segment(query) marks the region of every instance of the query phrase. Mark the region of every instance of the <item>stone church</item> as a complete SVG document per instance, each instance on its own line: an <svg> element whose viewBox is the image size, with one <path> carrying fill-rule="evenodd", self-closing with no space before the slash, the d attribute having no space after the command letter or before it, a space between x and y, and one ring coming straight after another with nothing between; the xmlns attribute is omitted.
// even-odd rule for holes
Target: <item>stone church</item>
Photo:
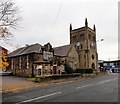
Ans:
<svg viewBox="0 0 120 104"><path fill-rule="evenodd" d="M97 69L98 65L98 56L97 51L96 36L96 28L94 24L93 28L92 30L89 26L88 28L88 23L86 18L85 20L85 26L80 28L74 29L72 29L72 24L70 24L70 44L74 44L74 46L75 46L78 53L79 59L79 68L92 68Z"/></svg>
<svg viewBox="0 0 120 104"><path fill-rule="evenodd" d="M74 29L72 29L72 25L70 23L70 44L52 48L52 44L48 43L43 46L38 43L30 45L26 45L25 47L17 48L19 49L15 50L8 55L9 61L9 66L8 68L14 75L21 76L31 77L40 75L41 76L59 74L65 72L64 64L69 64L74 70L78 69L89 68L97 69L98 64L98 58L96 40L96 31L95 24L92 30L90 27L89 29L87 20L86 18L85 22L85 26L80 28Z"/></svg>

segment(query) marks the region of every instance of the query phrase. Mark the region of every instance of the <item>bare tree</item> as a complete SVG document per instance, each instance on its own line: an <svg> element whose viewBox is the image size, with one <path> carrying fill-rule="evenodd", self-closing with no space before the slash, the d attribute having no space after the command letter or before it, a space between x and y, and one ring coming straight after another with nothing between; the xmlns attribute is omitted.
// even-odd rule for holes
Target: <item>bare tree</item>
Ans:
<svg viewBox="0 0 120 104"><path fill-rule="evenodd" d="M21 20L21 16L19 16L19 10L18 6L16 6L14 2L10 0L0 0L0 39L6 39L4 40L9 39L10 39L11 36L13 36L12 31L14 29L18 28L19 26L18 22Z"/></svg>

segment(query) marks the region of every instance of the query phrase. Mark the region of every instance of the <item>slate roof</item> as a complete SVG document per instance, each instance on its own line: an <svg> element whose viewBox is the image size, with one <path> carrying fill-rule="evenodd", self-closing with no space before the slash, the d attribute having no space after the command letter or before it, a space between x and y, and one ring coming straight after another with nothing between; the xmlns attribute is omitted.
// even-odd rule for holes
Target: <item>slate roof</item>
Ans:
<svg viewBox="0 0 120 104"><path fill-rule="evenodd" d="M9 57L19 56L22 55L32 53L41 53L41 49L43 46L37 43L36 44L28 45L27 45L24 47L19 48L16 50L12 52L7 56Z"/></svg>
<svg viewBox="0 0 120 104"><path fill-rule="evenodd" d="M73 45L68 44L70 45L66 45L58 47L53 48L54 50L54 55L61 56L67 56L72 46Z"/></svg>

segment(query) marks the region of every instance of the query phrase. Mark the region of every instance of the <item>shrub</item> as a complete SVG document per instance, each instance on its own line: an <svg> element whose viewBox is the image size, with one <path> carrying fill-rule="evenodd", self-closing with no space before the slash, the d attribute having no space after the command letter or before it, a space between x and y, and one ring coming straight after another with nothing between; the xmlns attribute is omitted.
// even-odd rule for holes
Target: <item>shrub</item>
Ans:
<svg viewBox="0 0 120 104"><path fill-rule="evenodd" d="M76 73L80 73L84 74L84 73L88 74L93 73L93 69L91 68L85 68L81 69L76 69Z"/></svg>
<svg viewBox="0 0 120 104"><path fill-rule="evenodd" d="M65 64L64 63L65 69L66 74L72 74L73 73L73 69L72 66L71 68L69 64Z"/></svg>

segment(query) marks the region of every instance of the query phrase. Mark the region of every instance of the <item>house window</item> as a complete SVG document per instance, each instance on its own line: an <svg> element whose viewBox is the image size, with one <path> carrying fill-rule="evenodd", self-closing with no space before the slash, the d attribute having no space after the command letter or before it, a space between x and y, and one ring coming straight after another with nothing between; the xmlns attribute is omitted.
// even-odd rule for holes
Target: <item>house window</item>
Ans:
<svg viewBox="0 0 120 104"><path fill-rule="evenodd" d="M27 70L29 67L29 56L27 54Z"/></svg>
<svg viewBox="0 0 120 104"><path fill-rule="evenodd" d="M117 64L118 65L120 65L119 61Z"/></svg>
<svg viewBox="0 0 120 104"><path fill-rule="evenodd" d="M13 69L13 57L11 60L11 69Z"/></svg>
<svg viewBox="0 0 120 104"><path fill-rule="evenodd" d="M107 63L102 64L105 66L107 66Z"/></svg>
<svg viewBox="0 0 120 104"><path fill-rule="evenodd" d="M19 57L19 69L21 69L21 57Z"/></svg>
<svg viewBox="0 0 120 104"><path fill-rule="evenodd" d="M116 66L116 63L113 64Z"/></svg>
<svg viewBox="0 0 120 104"><path fill-rule="evenodd" d="M107 63L107 66L110 66L110 63Z"/></svg>
<svg viewBox="0 0 120 104"><path fill-rule="evenodd" d="M114 64L115 63L110 63L110 66L113 66Z"/></svg>

